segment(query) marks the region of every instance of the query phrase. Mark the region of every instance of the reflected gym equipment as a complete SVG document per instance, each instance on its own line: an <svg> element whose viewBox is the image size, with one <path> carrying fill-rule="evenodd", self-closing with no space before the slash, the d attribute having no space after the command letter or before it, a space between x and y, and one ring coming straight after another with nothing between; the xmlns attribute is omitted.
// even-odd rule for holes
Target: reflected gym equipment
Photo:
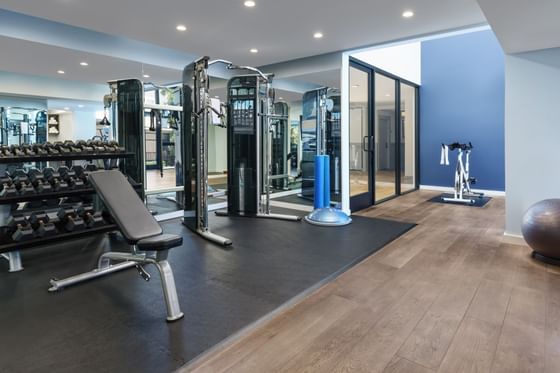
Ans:
<svg viewBox="0 0 560 373"><path fill-rule="evenodd" d="M301 166L302 180L302 191L300 197L314 201L315 159L321 147L324 147L324 154L329 156L329 169L331 176L330 187L332 192L331 197L339 195L341 179L340 172L341 142L341 129L340 96L337 90L325 87L306 92L303 96L303 107L300 125L300 132L302 152ZM322 129L324 133L323 140L319 140ZM321 108L322 102L326 104ZM324 108L325 112L321 112Z"/></svg>
<svg viewBox="0 0 560 373"><path fill-rule="evenodd" d="M314 225L327 226L342 226L350 224L352 220L348 215L341 210L330 207L330 199L331 182L330 178L331 170L331 160L328 154L328 144L329 138L327 129L328 111L332 110L333 102L328 99L328 88L321 88L315 91L317 99L315 108L316 128L316 135L315 140L316 154L314 158L314 175L313 179L314 193L314 210L304 218L307 222ZM337 162L335 162L335 173ZM335 174L335 178L339 176Z"/></svg>
<svg viewBox="0 0 560 373"><path fill-rule="evenodd" d="M524 238L527 243L533 250L533 257L542 261L560 266L560 199L548 199L536 203L529 208L523 216L522 227L522 233Z"/></svg>
<svg viewBox="0 0 560 373"><path fill-rule="evenodd" d="M183 133L181 140L184 182L184 213L183 224L202 237L212 242L227 246L232 244L231 240L213 233L209 230L208 217L208 128L212 123L211 118L213 113L217 114L225 127L225 115L223 111L212 107L209 95L209 83L208 68L211 64L224 62L220 60L210 62L208 57L202 57L186 66L183 72Z"/></svg>
<svg viewBox="0 0 560 373"><path fill-rule="evenodd" d="M275 116L272 121L270 130L271 134L271 175L270 177L272 185L275 189L284 190L288 190L289 175L288 170L288 163L290 160L288 157L290 144L289 111L288 103L283 102L274 103L274 112Z"/></svg>
<svg viewBox="0 0 560 373"><path fill-rule="evenodd" d="M229 80L228 85L228 202L227 213L219 211L215 214L222 216L227 215L278 219L292 221L301 221L300 217L292 215L276 214L270 212L271 182L277 178L273 174L273 159L274 131L283 128L282 132L287 134L287 109L278 114L274 113L274 91L271 87L273 76L264 74L257 69L249 67L228 65L228 69L247 70L256 74L237 76ZM281 155L284 168L287 161L285 155ZM284 138L281 145L284 153L286 145ZM284 120L284 126L277 123Z"/></svg>

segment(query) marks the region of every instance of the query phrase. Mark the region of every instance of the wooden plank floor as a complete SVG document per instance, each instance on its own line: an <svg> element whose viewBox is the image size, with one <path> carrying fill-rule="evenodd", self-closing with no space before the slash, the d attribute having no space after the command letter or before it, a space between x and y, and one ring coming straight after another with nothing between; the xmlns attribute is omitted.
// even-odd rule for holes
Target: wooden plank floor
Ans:
<svg viewBox="0 0 560 373"><path fill-rule="evenodd" d="M185 367L182 371L203 372L420 372L560 372L560 269L531 260L529 247L505 243L503 239L504 217L504 199L495 197L484 209L427 202L435 193L420 190L362 212L361 215L416 222L417 227L300 302L263 324Z"/></svg>

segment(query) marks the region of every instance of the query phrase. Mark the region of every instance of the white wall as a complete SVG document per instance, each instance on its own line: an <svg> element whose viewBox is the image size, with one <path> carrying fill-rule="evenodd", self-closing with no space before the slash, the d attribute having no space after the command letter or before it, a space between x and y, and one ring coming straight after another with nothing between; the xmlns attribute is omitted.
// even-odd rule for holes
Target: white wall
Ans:
<svg viewBox="0 0 560 373"><path fill-rule="evenodd" d="M96 112L76 111L73 114L74 127L73 132L73 140L81 140L90 139L96 135Z"/></svg>
<svg viewBox="0 0 560 373"><path fill-rule="evenodd" d="M560 138L560 120L556 110L560 101L560 48L506 56L505 158L506 164L506 234L521 235L521 223L524 212L535 202L549 198L560 198L560 155L558 151Z"/></svg>
<svg viewBox="0 0 560 373"><path fill-rule="evenodd" d="M387 47L378 47L367 50L354 53L351 56L378 68L398 76L419 85L421 84L421 43L418 42L404 44Z"/></svg>
<svg viewBox="0 0 560 373"><path fill-rule="evenodd" d="M55 135L55 134L48 133L48 141L51 142L61 141L68 140L73 140L74 132L74 121L72 112L63 113L59 114L59 133Z"/></svg>
<svg viewBox="0 0 560 373"><path fill-rule="evenodd" d="M227 129L211 125L208 129L208 172L222 172L227 170Z"/></svg>
<svg viewBox="0 0 560 373"><path fill-rule="evenodd" d="M48 140L51 142L69 140L86 140L92 138L96 133L96 112L87 112L77 111L75 112L70 112L59 114L59 135L48 134Z"/></svg>

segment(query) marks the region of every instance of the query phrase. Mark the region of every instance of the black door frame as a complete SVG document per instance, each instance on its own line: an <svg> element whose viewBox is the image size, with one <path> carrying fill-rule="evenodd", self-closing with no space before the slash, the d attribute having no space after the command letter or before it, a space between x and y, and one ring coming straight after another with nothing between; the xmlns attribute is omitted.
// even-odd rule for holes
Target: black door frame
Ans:
<svg viewBox="0 0 560 373"><path fill-rule="evenodd" d="M352 197L350 197L350 211L357 211L372 205L375 198L374 194L375 190L374 185L373 174L371 171L374 165L373 160L374 161L371 137L374 135L372 123L372 107L371 100L374 87L372 86L374 81L372 76L373 72L372 70L358 64L353 64L351 59L350 62L350 68L354 68L367 74L368 100L367 112L368 116L367 135L367 153L370 155L366 158L368 173L368 191ZM361 149L362 153L365 149ZM362 137L362 144L364 143ZM348 97L350 98L350 93Z"/></svg>
<svg viewBox="0 0 560 373"><path fill-rule="evenodd" d="M369 184L368 192L354 197L350 197L350 205L351 211L356 211L363 208L372 206L414 191L418 189L420 169L419 161L420 115L419 102L420 104L419 85L359 60L349 56L349 67L357 69L367 73L369 78L368 87L368 103L369 135L368 148L370 155L368 160L369 168L368 180ZM375 114L375 75L376 73L395 80L395 119L396 123L395 134L395 174L395 195L376 201L375 190L375 151L374 146L375 142L374 138L377 121ZM401 190L401 122L402 118L401 111L401 84L405 84L415 89L415 152L415 184L413 189L403 192Z"/></svg>

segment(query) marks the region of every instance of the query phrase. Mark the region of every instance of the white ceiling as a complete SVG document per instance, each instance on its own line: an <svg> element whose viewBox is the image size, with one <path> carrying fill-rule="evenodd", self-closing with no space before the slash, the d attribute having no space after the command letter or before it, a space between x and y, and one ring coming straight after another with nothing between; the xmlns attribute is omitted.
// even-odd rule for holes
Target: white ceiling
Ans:
<svg viewBox="0 0 560 373"><path fill-rule="evenodd" d="M516 53L549 48L560 47L560 0L478 0L479 4L506 53Z"/></svg>
<svg viewBox="0 0 560 373"><path fill-rule="evenodd" d="M159 83L176 82L182 80L181 71L149 65L143 65L144 72L150 76L149 80L142 77L142 64L136 62L68 49L0 36L0 70L16 73L37 75L61 79L76 80L85 82L102 84L115 79L134 78ZM81 61L85 61L90 65L86 67L80 66ZM58 70L66 71L64 75L57 74Z"/></svg>
<svg viewBox="0 0 560 373"><path fill-rule="evenodd" d="M94 0L2 0L2 8L30 15L119 36L123 36L190 53L231 59L237 63L257 66L340 50L378 43L477 24L486 22L476 0L303 0L256 0L257 6L253 8L243 7L243 0ZM408 9L413 9L416 15L408 20L401 17L402 12ZM176 24L185 24L188 28L187 32L182 33L175 30ZM316 40L311 36L316 30L325 34L324 39ZM259 54L250 54L248 50L254 47L259 49Z"/></svg>

